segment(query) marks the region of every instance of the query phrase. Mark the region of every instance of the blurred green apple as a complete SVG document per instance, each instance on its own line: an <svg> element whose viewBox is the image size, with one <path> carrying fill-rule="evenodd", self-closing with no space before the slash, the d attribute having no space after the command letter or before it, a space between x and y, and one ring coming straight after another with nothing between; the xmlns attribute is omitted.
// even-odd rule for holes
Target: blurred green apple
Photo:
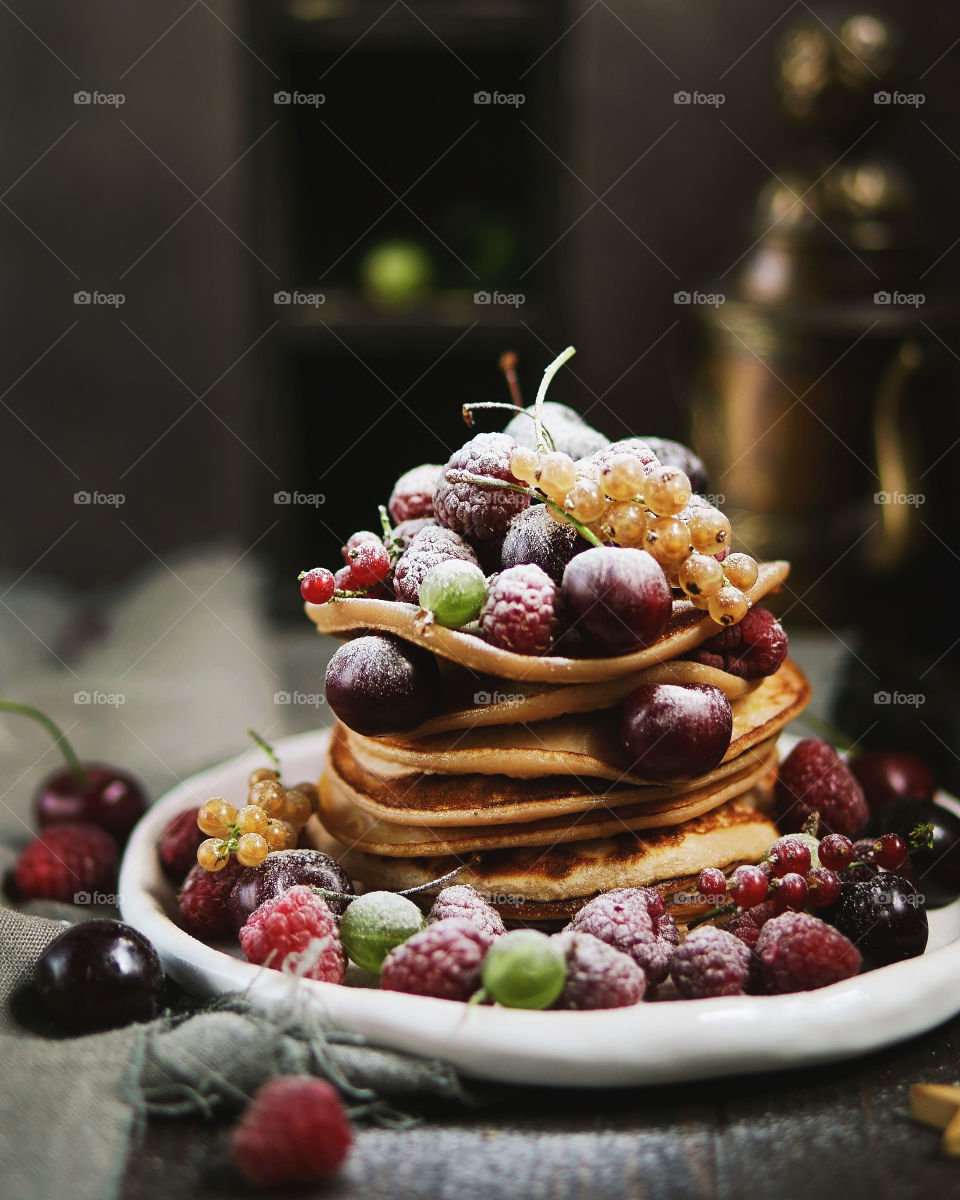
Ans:
<svg viewBox="0 0 960 1200"><path fill-rule="evenodd" d="M417 304L430 293L433 282L433 266L430 255L422 244L409 239L391 239L376 243L365 252L360 262L360 275L363 291L371 303L384 307L400 308Z"/></svg>

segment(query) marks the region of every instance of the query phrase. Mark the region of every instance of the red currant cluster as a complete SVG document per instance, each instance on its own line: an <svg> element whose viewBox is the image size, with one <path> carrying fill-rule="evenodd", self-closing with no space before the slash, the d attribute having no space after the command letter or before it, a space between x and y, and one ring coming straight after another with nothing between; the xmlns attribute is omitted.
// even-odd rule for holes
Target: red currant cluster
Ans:
<svg viewBox="0 0 960 1200"><path fill-rule="evenodd" d="M839 900L844 873L865 863L892 872L898 871L907 860L909 849L907 841L900 834L888 833L876 839L865 839L855 842L842 835L831 833L818 840L809 833L785 835L771 845L764 860L758 865L740 865L728 879L718 868L705 868L698 877L698 887L701 894L717 906L727 904L744 909L753 909L769 900L775 912L827 907Z"/></svg>
<svg viewBox="0 0 960 1200"><path fill-rule="evenodd" d="M296 848L299 833L317 807L318 795L315 785L305 781L288 789L281 784L276 769L259 768L250 773L247 803L239 809L223 798L215 797L205 802L198 811L197 826L209 836L197 849L197 861L206 871L218 871L226 867L232 851L242 866L259 866L270 851Z"/></svg>
<svg viewBox="0 0 960 1200"><path fill-rule="evenodd" d="M311 603L324 604L332 599L375 595L391 571L395 555L378 535L369 531L360 531L353 534L342 549L345 565L334 574L326 568L318 567L302 572L298 577L303 598Z"/></svg>

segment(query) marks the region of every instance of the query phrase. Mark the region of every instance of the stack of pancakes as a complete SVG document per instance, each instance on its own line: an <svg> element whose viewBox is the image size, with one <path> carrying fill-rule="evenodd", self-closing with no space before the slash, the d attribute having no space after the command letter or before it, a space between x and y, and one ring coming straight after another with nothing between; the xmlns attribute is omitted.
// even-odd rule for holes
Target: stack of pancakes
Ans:
<svg viewBox="0 0 960 1200"><path fill-rule="evenodd" d="M400 890L430 882L462 866L457 882L470 883L490 899L507 920L548 924L566 920L592 896L619 886L656 886L680 920L705 907L696 897L696 876L703 867L755 862L778 833L768 810L779 731L807 705L810 687L802 672L789 659L770 677L748 681L680 657L717 632L717 624L687 601L678 599L665 634L650 648L613 658L528 657L495 648L473 635L432 625L416 607L389 601L354 599L306 609L323 633L388 632L433 651L442 667L443 688L438 711L418 729L399 735L368 737L337 722L320 782L320 809L310 828L313 844L335 855L353 877L369 887ZM725 692L733 711L732 740L723 761L710 773L680 783L658 784L635 774L618 741L619 702L640 683L712 684ZM787 563L764 563L750 597L755 602L780 586L788 571Z"/></svg>

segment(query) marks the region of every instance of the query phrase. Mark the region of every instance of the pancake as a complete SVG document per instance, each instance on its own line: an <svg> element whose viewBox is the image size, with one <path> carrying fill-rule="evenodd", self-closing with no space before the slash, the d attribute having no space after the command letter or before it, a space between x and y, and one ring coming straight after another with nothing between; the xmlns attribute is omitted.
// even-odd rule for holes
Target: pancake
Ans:
<svg viewBox="0 0 960 1200"><path fill-rule="evenodd" d="M688 600L675 600L667 629L657 642L645 649L613 657L528 656L497 648L471 634L445 628L426 619L426 614L414 605L393 601L351 598L320 605L306 603L305 610L322 634L343 635L371 631L392 633L467 668L504 679L568 683L601 682L633 674L647 667L676 658L717 633L720 627L705 613L695 608ZM747 594L753 602L778 589L789 573L789 564L781 560L760 564L758 580Z"/></svg>
<svg viewBox="0 0 960 1200"><path fill-rule="evenodd" d="M350 800L356 807L383 821L404 825L436 827L501 824L575 815L596 808L611 808L678 800L693 789L716 784L766 757L768 744L760 744L696 780L666 785L611 784L604 781L564 776L550 776L520 780L504 775L469 774L458 776L414 773L388 780L380 779L357 762L350 750L342 727L336 728L331 739L325 773L329 771L350 789Z"/></svg>
<svg viewBox="0 0 960 1200"><path fill-rule="evenodd" d="M691 661L671 660L628 675L600 682L560 685L539 681L511 680L507 688L502 679L466 671L450 665L443 682L444 692L440 710L420 727L406 735L406 740L459 729L545 720L573 713L587 712L612 707L642 683L709 684L720 688L731 703L752 691L760 681L745 680L721 670Z"/></svg>
<svg viewBox="0 0 960 1200"><path fill-rule="evenodd" d="M415 738L407 736L366 737L344 727L343 735L352 754L360 766L381 779L403 778L411 773L455 775L474 774L506 775L519 779L537 779L544 776L561 775L608 780L615 783L651 783L643 773L631 770L619 741L619 712L611 708L595 712L562 716L536 723L489 726ZM801 670L788 659L774 674L763 679L757 687L732 703L733 723L731 742L722 761L729 762L779 731L803 709L809 701L810 685Z"/></svg>
<svg viewBox="0 0 960 1200"><path fill-rule="evenodd" d="M763 745L763 756L748 756L749 762L735 773L705 786L653 802L632 804L616 808L595 807L576 816L568 814L537 821L519 821L501 825L447 826L436 829L423 825L403 825L377 818L356 803L356 792L330 766L320 781L319 823L343 845L368 853L396 857L452 855L523 846L540 846L616 835L626 831L677 825L764 784L769 790L777 762L776 744L772 739Z"/></svg>
<svg viewBox="0 0 960 1200"><path fill-rule="evenodd" d="M456 882L472 885L499 907L585 898L617 887L656 886L668 880L688 879L707 866L724 868L735 862L756 862L778 834L775 824L754 805L750 794L729 801L706 813L677 825L607 837L559 843L546 848L524 846L483 852L469 857ZM463 856L386 857L347 847L321 830L316 837L322 848L335 855L349 874L370 887L400 890L429 883L463 864Z"/></svg>

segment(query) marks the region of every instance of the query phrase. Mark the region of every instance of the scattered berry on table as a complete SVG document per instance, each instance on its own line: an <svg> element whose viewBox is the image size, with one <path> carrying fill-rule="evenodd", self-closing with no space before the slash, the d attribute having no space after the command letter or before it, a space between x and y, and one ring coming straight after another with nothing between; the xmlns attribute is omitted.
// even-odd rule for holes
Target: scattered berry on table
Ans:
<svg viewBox="0 0 960 1200"><path fill-rule="evenodd" d="M480 988L482 962L494 939L471 921L454 918L446 918L430 924L390 950L382 962L381 985L382 989L453 1000L466 1001Z"/></svg>
<svg viewBox="0 0 960 1200"><path fill-rule="evenodd" d="M231 1141L232 1161L249 1182L275 1187L316 1182L336 1171L346 1160L353 1138L350 1122L336 1091L327 1081L310 1076L288 1076L275 1076L261 1086L232 1132Z"/></svg>
<svg viewBox="0 0 960 1200"><path fill-rule="evenodd" d="M705 924L693 930L675 951L670 966L670 975L680 994L686 999L695 999L744 994L751 974L752 954L746 943L731 932Z"/></svg>
<svg viewBox="0 0 960 1200"><path fill-rule="evenodd" d="M456 918L469 921L489 935L491 939L501 936L505 933L505 927L500 913L475 889L469 885L455 884L442 889L438 894L428 914L429 923L450 918Z"/></svg>
<svg viewBox="0 0 960 1200"><path fill-rule="evenodd" d="M767 609L755 606L750 609L739 623L725 628L687 654L689 659L746 679L760 678L774 673L787 656L788 638L781 625Z"/></svg>
<svg viewBox="0 0 960 1200"><path fill-rule="evenodd" d="M390 516L397 524L407 521L433 517L433 495L440 480L443 467L438 464L424 464L403 473L395 483L388 505Z"/></svg>
<svg viewBox="0 0 960 1200"><path fill-rule="evenodd" d="M379 973L388 953L423 928L424 920L420 910L412 900L389 891L375 891L363 894L351 902L341 918L340 933L344 949L351 960L364 969L373 973Z"/></svg>
<svg viewBox="0 0 960 1200"><path fill-rule="evenodd" d="M401 639L377 634L355 637L338 648L330 660L325 675L325 694L327 702L337 717L352 729L362 734L374 735L414 729L431 715L440 698L440 672L434 655Z"/></svg>
<svg viewBox="0 0 960 1200"><path fill-rule="evenodd" d="M500 488L488 488L469 482L449 482L445 476L452 471L463 471L516 484L517 480L510 470L510 455L515 442L505 434L483 433L477 435L455 452L445 466L434 494L434 512L440 524L475 542L484 542L503 537L513 516L529 505L530 501L527 495Z"/></svg>
<svg viewBox="0 0 960 1200"><path fill-rule="evenodd" d="M559 605L560 593L556 584L541 568L533 564L521 564L501 572L492 580L480 616L480 623L484 634L493 645L522 654L545 654L551 649L560 629Z"/></svg>
<svg viewBox="0 0 960 1200"><path fill-rule="evenodd" d="M567 930L587 932L628 955L644 970L649 984L658 984L666 978L672 953L679 940L675 920L666 912L662 896L653 888L621 888L601 894L582 907L567 926Z"/></svg>
<svg viewBox="0 0 960 1200"><path fill-rule="evenodd" d="M196 854L200 844L205 838L197 823L198 808L190 808L176 815L168 824L161 835L157 847L159 860L165 875L173 882L179 884L197 861Z"/></svg>
<svg viewBox="0 0 960 1200"><path fill-rule="evenodd" d="M861 969L861 955L857 948L837 929L816 917L802 912L788 912L768 920L762 927L755 948L764 981L772 992L783 993L814 989L852 977Z"/></svg>
<svg viewBox="0 0 960 1200"><path fill-rule="evenodd" d="M304 885L296 885L278 896L264 902L240 929L238 934L241 948L248 961L280 970L285 969L308 979L337 983L343 982L346 963L333 912L325 901Z"/></svg>
<svg viewBox="0 0 960 1200"><path fill-rule="evenodd" d="M483 960L481 975L483 988L489 997L505 1007L532 1009L546 1009L560 997L566 978L566 958L559 939L550 937L536 929L514 929L493 942Z"/></svg>
<svg viewBox="0 0 960 1200"><path fill-rule="evenodd" d="M112 893L116 882L119 855L116 840L101 827L87 823L65 823L48 826L20 852L14 871L14 881L18 894L25 899L46 899L76 904L78 894Z"/></svg>
<svg viewBox="0 0 960 1200"><path fill-rule="evenodd" d="M187 875L179 894L179 924L189 933L203 940L209 940L228 935L233 929L227 902L238 876L245 870L232 856L221 871L211 872L196 863Z"/></svg>
<svg viewBox="0 0 960 1200"><path fill-rule="evenodd" d="M321 851L312 849L290 849L270 853L260 867L247 869L239 873L232 887L228 901L233 927L238 930L259 906L297 884L325 889L330 892L349 896L354 891L353 882L337 861ZM342 914L348 901L323 897L334 912Z"/></svg>
<svg viewBox="0 0 960 1200"><path fill-rule="evenodd" d="M322 567L316 567L302 573L299 578L302 597L309 603L324 604L331 599L337 586L334 575L327 569Z"/></svg>
<svg viewBox="0 0 960 1200"><path fill-rule="evenodd" d="M114 767L95 763L84 763L82 780L71 768L62 768L43 780L34 794L33 809L37 825L43 828L59 823L77 823L97 825L113 835L119 845L123 845L133 827L146 810L147 800L143 787L135 777Z"/></svg>
<svg viewBox="0 0 960 1200"><path fill-rule="evenodd" d="M829 743L819 739L805 739L798 743L780 765L774 792L781 827L788 831L799 830L813 813L818 813L822 831L852 836L859 832L867 822L869 812L861 787L849 769Z"/></svg>
<svg viewBox="0 0 960 1200"><path fill-rule="evenodd" d="M564 953L566 968L566 978L555 1007L559 1009L589 1010L606 1009L631 1006L642 1000L646 989L646 977L642 968L628 955L586 932L568 931L556 935Z"/></svg>
<svg viewBox="0 0 960 1200"><path fill-rule="evenodd" d="M425 577L432 568L447 560L461 560L479 566L476 554L470 545L454 531L438 526L429 526L415 535L397 562L394 573L394 587L398 600L419 605L419 590Z"/></svg>
<svg viewBox="0 0 960 1200"><path fill-rule="evenodd" d="M35 984L43 1006L57 1023L74 1033L90 1033L153 1019L163 1006L164 976L159 957L153 945L135 929L116 920L91 920L70 927L45 949L37 963Z"/></svg>
<svg viewBox="0 0 960 1200"><path fill-rule="evenodd" d="M486 578L480 568L468 562L453 559L439 563L428 572L420 586L419 601L421 608L433 613L435 619L442 626L457 629L475 620L479 614L487 594Z"/></svg>

